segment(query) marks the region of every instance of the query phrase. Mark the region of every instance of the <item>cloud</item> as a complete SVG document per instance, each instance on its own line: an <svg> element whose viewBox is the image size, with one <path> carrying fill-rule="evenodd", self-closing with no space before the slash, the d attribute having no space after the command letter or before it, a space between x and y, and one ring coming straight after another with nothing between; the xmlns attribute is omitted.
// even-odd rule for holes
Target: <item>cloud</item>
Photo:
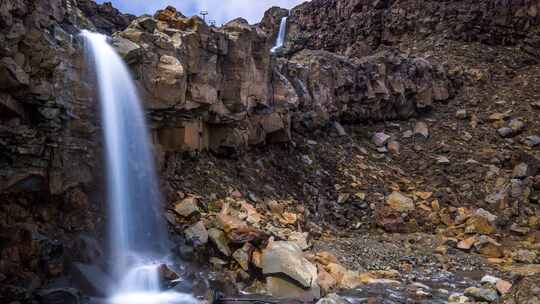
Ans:
<svg viewBox="0 0 540 304"><path fill-rule="evenodd" d="M277 6L287 8L291 8L305 1L306 0L100 0L97 2L112 1L113 5L123 12L136 15L149 14L153 14L156 10L161 9L169 5L174 6L185 15L190 16L198 13L202 10L207 10L209 13L207 20L215 20L219 25L238 17L242 17L246 19L251 23L258 23L267 9L273 6Z"/></svg>

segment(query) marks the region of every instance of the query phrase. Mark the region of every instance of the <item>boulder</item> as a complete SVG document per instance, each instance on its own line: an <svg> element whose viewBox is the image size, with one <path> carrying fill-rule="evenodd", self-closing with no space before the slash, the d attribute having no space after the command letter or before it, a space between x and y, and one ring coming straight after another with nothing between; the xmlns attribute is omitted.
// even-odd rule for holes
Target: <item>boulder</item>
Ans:
<svg viewBox="0 0 540 304"><path fill-rule="evenodd" d="M198 199L194 197L189 197L177 203L176 203L174 208L175 212L181 216L186 217L188 217L198 212L199 210L197 204Z"/></svg>
<svg viewBox="0 0 540 304"><path fill-rule="evenodd" d="M415 206L413 200L399 192L395 191L389 196L388 197L386 203L393 210L400 212L409 212L414 210Z"/></svg>
<svg viewBox="0 0 540 304"><path fill-rule="evenodd" d="M203 222L201 221L200 221L195 224L191 226L184 231L186 238L189 241L195 246L200 246L205 244L208 242L209 234Z"/></svg>
<svg viewBox="0 0 540 304"><path fill-rule="evenodd" d="M261 264L264 274L281 274L287 276L305 288L309 288L316 284L317 276L317 267L303 256L302 251L296 243L292 242L279 241L270 243L268 247L264 251L263 249Z"/></svg>

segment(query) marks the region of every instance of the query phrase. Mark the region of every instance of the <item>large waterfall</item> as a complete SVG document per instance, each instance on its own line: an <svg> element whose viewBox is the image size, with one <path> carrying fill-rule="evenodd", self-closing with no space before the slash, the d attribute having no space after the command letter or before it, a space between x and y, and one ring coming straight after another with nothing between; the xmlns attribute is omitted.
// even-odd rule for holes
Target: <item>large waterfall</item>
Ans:
<svg viewBox="0 0 540 304"><path fill-rule="evenodd" d="M161 291L159 270L159 266L164 263L169 250L167 231L161 215L161 200L148 131L142 107L133 81L126 66L120 57L108 43L106 36L84 30L82 34L88 47L89 60L93 63L98 84L101 106L103 135L105 139L107 176L107 201L109 208L109 233L112 273L114 280L120 284L109 291L112 303L120 304L197 303L191 296L182 294Z"/></svg>
<svg viewBox="0 0 540 304"><path fill-rule="evenodd" d="M274 53L281 48L282 48L285 42L286 32L287 25L287 21L288 17L287 18L286 16L281 19L279 31L276 42L275 46L271 49L271 53Z"/></svg>

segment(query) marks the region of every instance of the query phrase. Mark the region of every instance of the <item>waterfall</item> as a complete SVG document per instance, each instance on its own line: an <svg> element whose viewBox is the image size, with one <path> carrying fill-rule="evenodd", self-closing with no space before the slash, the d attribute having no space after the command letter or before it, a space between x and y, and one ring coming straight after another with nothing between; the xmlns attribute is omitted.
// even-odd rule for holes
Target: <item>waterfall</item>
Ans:
<svg viewBox="0 0 540 304"><path fill-rule="evenodd" d="M287 21L288 17L286 16L281 19L279 31L275 46L271 49L271 53L275 53L277 51L281 48L282 48L285 42L286 34L287 28L286 30L287 25Z"/></svg>
<svg viewBox="0 0 540 304"><path fill-rule="evenodd" d="M164 263L170 248L165 224L162 219L162 204L148 130L143 111L135 86L128 69L120 57L108 43L105 35L84 31L82 35L88 47L89 60L93 65L98 85L101 108L102 126L105 143L105 153L107 184L107 196L109 227L109 243L112 267L111 272L115 281L119 283L118 287L110 291L111 303L124 304L142 303L147 304L197 303L191 296L169 292L162 292L158 266Z"/></svg>

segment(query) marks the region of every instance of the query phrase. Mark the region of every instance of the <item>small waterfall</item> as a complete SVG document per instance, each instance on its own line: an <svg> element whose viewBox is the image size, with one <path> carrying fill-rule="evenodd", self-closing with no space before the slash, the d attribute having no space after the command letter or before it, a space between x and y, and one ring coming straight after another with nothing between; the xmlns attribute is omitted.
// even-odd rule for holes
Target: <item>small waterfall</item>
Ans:
<svg viewBox="0 0 540 304"><path fill-rule="evenodd" d="M102 127L105 141L107 176L107 201L109 208L109 232L112 272L115 281L119 283L118 289L110 291L112 303L123 304L143 303L148 304L197 303L191 296L175 293L161 292L159 273L159 265L163 264L170 249L165 225L162 219L161 200L148 131L142 107L133 81L126 66L120 57L108 43L105 35L84 31L82 35L88 47L89 60L93 63L98 84L102 118Z"/></svg>
<svg viewBox="0 0 540 304"><path fill-rule="evenodd" d="M287 27L287 21L288 17L286 16L281 19L279 31L275 46L271 49L271 53L275 53L277 51L281 48L282 48L285 42Z"/></svg>

